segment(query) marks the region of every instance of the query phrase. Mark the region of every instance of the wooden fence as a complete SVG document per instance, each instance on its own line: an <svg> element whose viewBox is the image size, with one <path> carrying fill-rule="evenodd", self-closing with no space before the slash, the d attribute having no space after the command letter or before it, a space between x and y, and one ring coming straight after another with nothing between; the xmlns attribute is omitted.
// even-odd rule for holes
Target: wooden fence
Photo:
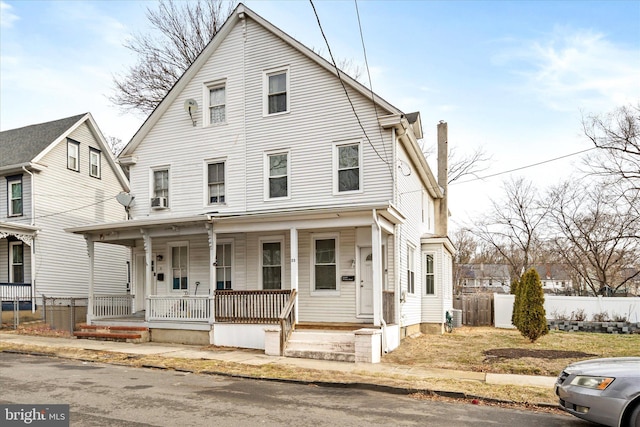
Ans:
<svg viewBox="0 0 640 427"><path fill-rule="evenodd" d="M493 294L465 294L463 295L454 296L453 303L453 307L462 311L462 324L468 326L490 326L494 325L493 308L494 303L493 298Z"/></svg>

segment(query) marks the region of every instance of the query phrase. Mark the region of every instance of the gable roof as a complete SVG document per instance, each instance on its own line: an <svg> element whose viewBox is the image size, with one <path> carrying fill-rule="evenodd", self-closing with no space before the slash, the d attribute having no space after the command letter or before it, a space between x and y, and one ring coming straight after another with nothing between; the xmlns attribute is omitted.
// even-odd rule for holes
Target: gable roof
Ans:
<svg viewBox="0 0 640 427"><path fill-rule="evenodd" d="M309 48L278 28L244 5L240 3L230 15L218 32L189 67L178 80L160 103L148 117L119 155L120 158L130 155L189 83L205 64L233 29L237 23L248 17L319 65L335 75L336 70L332 64ZM374 93L369 89L342 71L339 71L340 77L345 84L373 101L378 106L394 115L402 115L403 112Z"/></svg>
<svg viewBox="0 0 640 427"><path fill-rule="evenodd" d="M0 132L0 168L28 163L32 161L54 141L86 115L87 113L48 122L26 126L21 128L13 129Z"/></svg>

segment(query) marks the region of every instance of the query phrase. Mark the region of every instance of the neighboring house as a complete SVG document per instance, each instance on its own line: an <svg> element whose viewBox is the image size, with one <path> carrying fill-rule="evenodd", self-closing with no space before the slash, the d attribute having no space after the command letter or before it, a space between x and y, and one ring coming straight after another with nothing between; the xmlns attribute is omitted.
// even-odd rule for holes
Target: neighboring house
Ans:
<svg viewBox="0 0 640 427"><path fill-rule="evenodd" d="M462 264L457 267L459 272L458 286L462 293L491 292L506 293L510 293L510 278L509 269L506 264L490 264L480 263L478 264Z"/></svg>
<svg viewBox="0 0 640 427"><path fill-rule="evenodd" d="M571 276L572 270L568 265L551 263L534 267L538 273L545 293L560 294L566 294L570 295L574 292L573 283Z"/></svg>
<svg viewBox="0 0 640 427"><path fill-rule="evenodd" d="M105 242L132 248L133 281L131 303L100 295L92 278L89 323L108 324L131 305L130 326L143 324L152 330L152 340L177 340L264 349L270 354L283 353L291 328L298 332L306 327L356 329L370 341L370 361L397 347L402 337L421 331L441 331L446 311L452 309L452 245L447 235L446 122L438 125L440 172L437 181L417 144L423 135L419 113L406 114L341 72L339 80L331 64L244 6L239 5L219 32L145 122L119 156L119 162L129 169L133 200L128 221L70 228L70 232L86 236L90 252L94 242ZM283 342L269 340L274 332Z"/></svg>
<svg viewBox="0 0 640 427"><path fill-rule="evenodd" d="M124 211L114 198L118 193L129 190L128 183L121 169L116 163L91 114L87 113L63 119L0 132L0 290L3 300L20 299L40 303L42 295L61 297L88 297L87 279L90 268L84 237L65 233L64 228L83 224L124 219ZM95 286L101 293L108 293L123 289L127 282L128 249L103 245L96 249Z"/></svg>

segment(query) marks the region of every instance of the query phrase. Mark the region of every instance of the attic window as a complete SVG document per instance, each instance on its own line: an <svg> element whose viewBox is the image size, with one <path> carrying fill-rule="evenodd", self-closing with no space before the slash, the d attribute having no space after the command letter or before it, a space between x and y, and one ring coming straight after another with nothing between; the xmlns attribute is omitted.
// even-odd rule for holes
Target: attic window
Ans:
<svg viewBox="0 0 640 427"><path fill-rule="evenodd" d="M74 171L79 171L79 142L74 141L68 138L67 143L67 168Z"/></svg>
<svg viewBox="0 0 640 427"><path fill-rule="evenodd" d="M284 69L281 69L265 72L264 77L265 98L264 113L266 115L270 115L283 113L287 113L289 110L289 72L288 67Z"/></svg>
<svg viewBox="0 0 640 427"><path fill-rule="evenodd" d="M101 176L101 151L91 148L90 150L90 154L89 158L90 162L89 173L91 177L100 178Z"/></svg>

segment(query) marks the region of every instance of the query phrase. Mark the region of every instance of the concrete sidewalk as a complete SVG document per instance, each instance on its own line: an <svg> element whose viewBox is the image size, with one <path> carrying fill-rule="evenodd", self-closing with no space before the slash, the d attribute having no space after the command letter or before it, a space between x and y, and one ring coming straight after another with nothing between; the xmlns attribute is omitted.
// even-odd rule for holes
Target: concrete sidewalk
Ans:
<svg viewBox="0 0 640 427"><path fill-rule="evenodd" d="M325 371L352 372L394 376L401 375L419 378L445 378L483 382L489 384L546 387L551 389L555 383L555 377L483 373L444 369L429 369L396 364L384 363L374 364L341 362L268 356L257 350L232 349L228 350L204 350L198 346L157 343L152 342L142 343L130 343L98 341L70 338L48 337L4 333L0 333L0 342L58 348L71 348L86 350L94 350L135 355L151 355L175 358L216 360L257 366L270 364Z"/></svg>

